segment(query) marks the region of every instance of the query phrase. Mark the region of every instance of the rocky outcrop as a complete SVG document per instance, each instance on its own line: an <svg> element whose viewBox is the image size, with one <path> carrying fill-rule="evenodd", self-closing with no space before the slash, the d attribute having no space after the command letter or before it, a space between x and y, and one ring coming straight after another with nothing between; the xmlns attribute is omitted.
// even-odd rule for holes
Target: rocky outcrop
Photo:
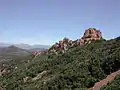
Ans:
<svg viewBox="0 0 120 90"><path fill-rule="evenodd" d="M64 40L58 41L60 42L55 44L47 51L50 53L58 54L59 53L63 53L70 48L78 46L80 46L84 45L88 43L88 44L92 42L93 41L97 40L101 40L102 39L102 35L101 31L94 28L90 28L86 30L85 31L85 32L82 38L80 39L76 39L78 40L73 41L67 38L62 39Z"/></svg>
<svg viewBox="0 0 120 90"><path fill-rule="evenodd" d="M1 76L7 73L8 72L5 68L4 70L0 70L0 76Z"/></svg>
<svg viewBox="0 0 120 90"><path fill-rule="evenodd" d="M37 76L32 79L32 81L35 81L42 78L46 73L47 75L47 71L42 71L44 72L39 73Z"/></svg>
<svg viewBox="0 0 120 90"><path fill-rule="evenodd" d="M0 82L0 90L4 90L3 87L3 86Z"/></svg>
<svg viewBox="0 0 120 90"><path fill-rule="evenodd" d="M100 30L98 30L94 28L90 28L86 30L83 37L82 38L82 39L89 38L96 40L98 40L102 38L102 34L101 34Z"/></svg>
<svg viewBox="0 0 120 90"><path fill-rule="evenodd" d="M90 40L98 40L102 39L102 33L100 32L101 31L94 28L90 28L86 30L83 37L81 38L86 42Z"/></svg>
<svg viewBox="0 0 120 90"><path fill-rule="evenodd" d="M67 38L62 39L64 40L59 41L59 43L54 44L48 51L48 52L58 54L58 51L62 53L63 53L67 50L72 46L73 46L73 41Z"/></svg>
<svg viewBox="0 0 120 90"><path fill-rule="evenodd" d="M6 75L6 74L10 73L10 71L15 67L9 64L5 64L1 62L0 65L0 76Z"/></svg>
<svg viewBox="0 0 120 90"><path fill-rule="evenodd" d="M102 39L102 35L101 31L94 28L90 28L86 30L85 31L85 32L82 38L80 39L79 39L78 43L80 44L78 45L83 45L89 43L91 43L91 41L100 40Z"/></svg>
<svg viewBox="0 0 120 90"><path fill-rule="evenodd" d="M23 80L25 84L30 78L31 77L27 77L23 78Z"/></svg>

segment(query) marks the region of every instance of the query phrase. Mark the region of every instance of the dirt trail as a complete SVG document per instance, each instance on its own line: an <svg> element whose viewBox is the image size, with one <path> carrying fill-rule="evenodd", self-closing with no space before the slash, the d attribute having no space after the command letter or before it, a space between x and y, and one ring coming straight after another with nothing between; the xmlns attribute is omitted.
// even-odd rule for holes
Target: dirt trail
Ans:
<svg viewBox="0 0 120 90"><path fill-rule="evenodd" d="M106 85L113 80L114 80L117 75L120 75L120 70L119 70L115 72L114 72L109 75L104 79L96 83L95 84L92 88L88 89L89 90L100 90L101 87Z"/></svg>

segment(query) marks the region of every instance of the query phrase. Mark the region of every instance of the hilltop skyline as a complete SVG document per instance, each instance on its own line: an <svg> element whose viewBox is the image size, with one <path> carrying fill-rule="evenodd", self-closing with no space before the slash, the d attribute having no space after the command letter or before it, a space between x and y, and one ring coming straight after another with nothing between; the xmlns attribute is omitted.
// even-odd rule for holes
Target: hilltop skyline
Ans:
<svg viewBox="0 0 120 90"><path fill-rule="evenodd" d="M51 45L57 42L65 37L75 40L75 39L79 39L83 34L85 29L92 28L90 27L95 28L101 30L102 34L103 34L103 38L108 39L114 38L119 36L120 34L120 25L119 27L120 20L119 15L120 17L120 12L118 9L120 8L119 3L120 5L120 1L117 0L113 2L112 0L86 0L82 1L78 0L51 0L18 0L20 1L12 0L0 0L0 28L0 42L7 43L14 43L12 44L21 43L30 44L30 45L34 44Z"/></svg>

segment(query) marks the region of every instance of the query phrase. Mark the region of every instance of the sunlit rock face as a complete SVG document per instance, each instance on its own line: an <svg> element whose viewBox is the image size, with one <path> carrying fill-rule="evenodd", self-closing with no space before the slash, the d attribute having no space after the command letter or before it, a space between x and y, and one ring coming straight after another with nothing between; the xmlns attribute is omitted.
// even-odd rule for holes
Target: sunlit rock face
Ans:
<svg viewBox="0 0 120 90"><path fill-rule="evenodd" d="M90 28L86 30L85 31L85 32L82 38L83 39L90 38L88 39L99 40L102 38L102 34L101 31L94 28Z"/></svg>
<svg viewBox="0 0 120 90"><path fill-rule="evenodd" d="M92 40L101 40L102 39L102 35L101 31L94 28L90 28L86 30L85 31L85 32L83 36L80 40L80 45L82 45L87 43L91 43Z"/></svg>

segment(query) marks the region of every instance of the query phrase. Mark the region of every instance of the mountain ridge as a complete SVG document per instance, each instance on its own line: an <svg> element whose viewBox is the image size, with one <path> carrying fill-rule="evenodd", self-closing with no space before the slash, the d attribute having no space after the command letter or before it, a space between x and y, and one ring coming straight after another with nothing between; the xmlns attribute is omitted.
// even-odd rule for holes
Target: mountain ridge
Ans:
<svg viewBox="0 0 120 90"><path fill-rule="evenodd" d="M10 45L13 45L20 48L25 49L32 49L37 48L41 49L39 48L44 49L42 48L47 49L51 46L47 45L41 45L37 44L31 45L22 43L18 44L14 44L2 43L1 41L0 46L0 48L12 46Z"/></svg>
<svg viewBox="0 0 120 90"><path fill-rule="evenodd" d="M10 47L5 47L0 49L0 56L21 56L30 55L30 52L24 49L22 49L13 45L8 46Z"/></svg>

